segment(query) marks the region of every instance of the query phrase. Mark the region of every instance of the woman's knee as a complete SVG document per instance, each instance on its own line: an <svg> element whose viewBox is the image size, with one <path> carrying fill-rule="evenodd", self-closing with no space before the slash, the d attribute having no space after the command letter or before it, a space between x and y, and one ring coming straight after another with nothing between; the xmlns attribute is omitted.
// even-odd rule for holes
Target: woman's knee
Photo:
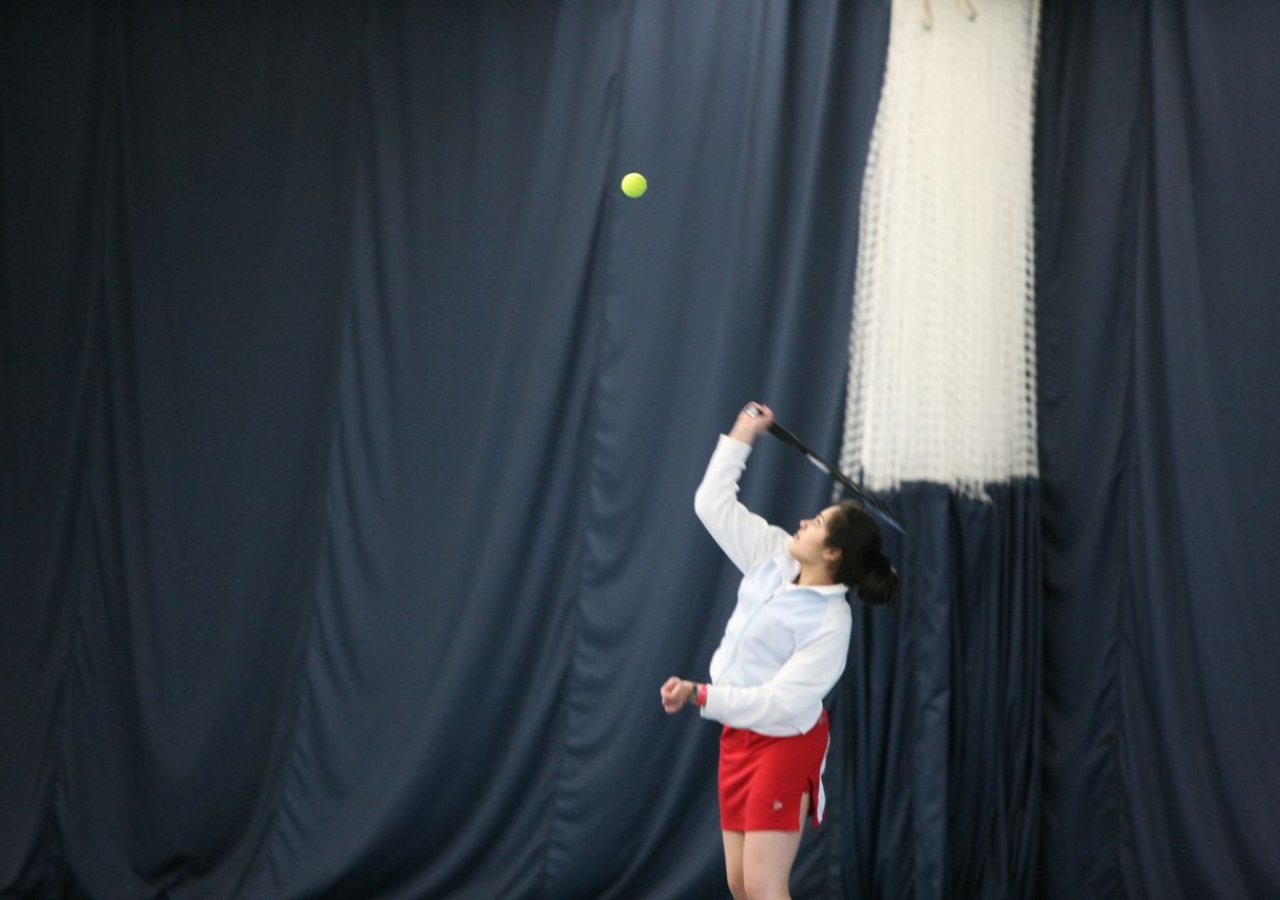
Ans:
<svg viewBox="0 0 1280 900"><path fill-rule="evenodd" d="M784 900L789 897L789 877L800 839L800 833L777 833L754 834L743 856L743 887L746 900Z"/></svg>
<svg viewBox="0 0 1280 900"><path fill-rule="evenodd" d="M773 871L761 872L749 868L744 872L742 896L749 900L789 900L789 887L788 880L785 875L780 878L778 873Z"/></svg>

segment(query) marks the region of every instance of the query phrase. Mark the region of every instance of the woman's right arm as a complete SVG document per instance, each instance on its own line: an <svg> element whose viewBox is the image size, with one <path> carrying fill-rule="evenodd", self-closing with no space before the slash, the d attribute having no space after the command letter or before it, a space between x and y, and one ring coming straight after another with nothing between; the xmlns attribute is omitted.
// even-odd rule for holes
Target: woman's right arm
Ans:
<svg viewBox="0 0 1280 900"><path fill-rule="evenodd" d="M738 482L756 437L768 428L773 420L772 413L761 404L752 403L744 407L728 436L721 436L695 497L695 511L709 532L737 568L744 573L765 558L786 548L790 535L749 510L737 500ZM753 416L747 411L754 407L759 415Z"/></svg>

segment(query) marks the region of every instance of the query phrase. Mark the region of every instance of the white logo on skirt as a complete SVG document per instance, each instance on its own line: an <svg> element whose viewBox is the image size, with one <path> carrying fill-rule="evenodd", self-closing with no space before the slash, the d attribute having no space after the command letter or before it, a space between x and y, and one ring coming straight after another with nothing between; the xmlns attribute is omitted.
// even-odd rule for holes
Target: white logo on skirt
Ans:
<svg viewBox="0 0 1280 900"><path fill-rule="evenodd" d="M779 800L775 800L773 806L774 812L782 809L784 804Z"/></svg>

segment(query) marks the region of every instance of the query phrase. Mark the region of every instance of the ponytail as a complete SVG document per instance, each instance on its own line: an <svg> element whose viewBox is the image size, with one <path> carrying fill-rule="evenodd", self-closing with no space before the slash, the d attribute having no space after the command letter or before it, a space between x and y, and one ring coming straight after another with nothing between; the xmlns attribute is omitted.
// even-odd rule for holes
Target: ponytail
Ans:
<svg viewBox="0 0 1280 900"><path fill-rule="evenodd" d="M836 581L856 590L858 596L863 602L874 605L894 606L897 600L899 581L898 574L882 551L882 536L879 526L871 516L854 501L847 500L839 504L838 511L828 524L827 546L840 551L841 555L833 575Z"/></svg>
<svg viewBox="0 0 1280 900"><path fill-rule="evenodd" d="M856 586L858 596L865 602L876 605L896 606L899 580L896 569L891 566L887 557L879 552L877 561Z"/></svg>

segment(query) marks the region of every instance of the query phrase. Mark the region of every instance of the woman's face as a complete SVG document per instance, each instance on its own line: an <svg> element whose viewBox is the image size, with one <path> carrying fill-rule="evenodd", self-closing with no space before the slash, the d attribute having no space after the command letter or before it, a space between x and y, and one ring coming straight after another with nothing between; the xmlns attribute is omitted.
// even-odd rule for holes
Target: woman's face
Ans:
<svg viewBox="0 0 1280 900"><path fill-rule="evenodd" d="M830 506L811 518L802 520L788 547L790 554L802 564L816 565L831 563L838 552L826 546L829 522L833 516L838 514L838 507Z"/></svg>

